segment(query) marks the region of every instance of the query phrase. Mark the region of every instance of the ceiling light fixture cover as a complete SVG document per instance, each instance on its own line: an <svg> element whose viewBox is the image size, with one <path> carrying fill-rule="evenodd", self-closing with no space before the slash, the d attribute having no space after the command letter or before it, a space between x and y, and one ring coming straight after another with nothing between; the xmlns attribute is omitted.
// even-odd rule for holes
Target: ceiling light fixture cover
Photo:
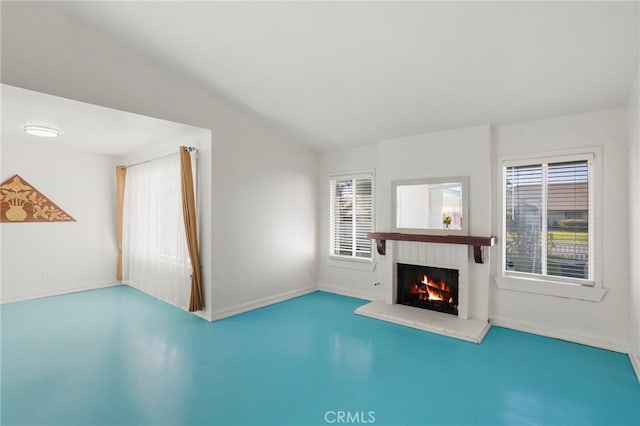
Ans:
<svg viewBox="0 0 640 426"><path fill-rule="evenodd" d="M31 135L43 137L55 137L59 136L60 132L58 129L43 126L31 125L24 125L24 131Z"/></svg>

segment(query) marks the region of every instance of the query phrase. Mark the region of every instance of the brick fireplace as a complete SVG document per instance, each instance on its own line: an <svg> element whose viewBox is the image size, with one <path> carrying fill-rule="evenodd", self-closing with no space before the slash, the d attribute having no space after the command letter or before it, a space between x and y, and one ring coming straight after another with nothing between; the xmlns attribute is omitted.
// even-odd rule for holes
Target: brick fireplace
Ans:
<svg viewBox="0 0 640 426"><path fill-rule="evenodd" d="M469 307L470 265L475 265L469 246L460 244L444 244L403 241L388 241L386 247L386 255L378 265L380 272L384 294L384 300L377 300L356 309L355 313L362 315L477 343L481 342L490 327L489 321L469 318ZM432 267L432 271L441 271L431 277L432 287L443 287L438 291L432 288L433 297L423 295L428 293L429 276L424 280L424 272L420 275L419 268ZM411 277L408 291L403 294L399 288L399 279L406 265L411 265L408 273ZM453 301L452 306L441 309L425 309L425 307L443 307L444 303L439 303L446 298ZM448 273L450 282L446 289L441 283ZM411 297L411 284L416 284L417 288ZM453 278L457 274L457 284ZM415 295L423 294L422 298Z"/></svg>

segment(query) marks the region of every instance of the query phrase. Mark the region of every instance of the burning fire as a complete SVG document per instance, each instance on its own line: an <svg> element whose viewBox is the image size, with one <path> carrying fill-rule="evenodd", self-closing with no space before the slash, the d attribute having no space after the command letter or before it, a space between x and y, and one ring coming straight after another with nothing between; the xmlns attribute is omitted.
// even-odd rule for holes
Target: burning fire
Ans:
<svg viewBox="0 0 640 426"><path fill-rule="evenodd" d="M438 282L433 281L425 274L420 284L413 284L411 291L412 294L418 294L419 300L432 301L447 301L447 295L448 297L448 303L454 303L453 295L451 297L451 288L443 281Z"/></svg>

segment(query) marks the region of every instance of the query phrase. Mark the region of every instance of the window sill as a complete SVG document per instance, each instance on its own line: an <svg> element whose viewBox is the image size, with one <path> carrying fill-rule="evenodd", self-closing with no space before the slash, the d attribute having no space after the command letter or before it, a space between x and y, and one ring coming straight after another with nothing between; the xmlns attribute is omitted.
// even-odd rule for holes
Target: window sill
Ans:
<svg viewBox="0 0 640 426"><path fill-rule="evenodd" d="M333 267L351 269L365 271L374 271L376 266L376 262L371 259L357 259L344 257L334 256L329 256L328 263L328 267Z"/></svg>
<svg viewBox="0 0 640 426"><path fill-rule="evenodd" d="M505 290L567 298L596 302L600 302L608 290L598 287L594 287L575 285L563 283L532 279L497 276L493 278L498 288Z"/></svg>

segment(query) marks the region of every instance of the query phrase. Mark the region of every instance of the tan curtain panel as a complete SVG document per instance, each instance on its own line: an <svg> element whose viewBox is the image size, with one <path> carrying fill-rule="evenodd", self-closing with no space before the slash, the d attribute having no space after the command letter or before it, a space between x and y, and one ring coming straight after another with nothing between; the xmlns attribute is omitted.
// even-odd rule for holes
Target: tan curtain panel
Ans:
<svg viewBox="0 0 640 426"><path fill-rule="evenodd" d="M126 176L127 170L125 166L116 166L115 170L116 172L116 200L117 236L118 250L117 269L116 278L121 281L122 279L122 240L123 218L124 195Z"/></svg>
<svg viewBox="0 0 640 426"><path fill-rule="evenodd" d="M200 264L197 234L195 199L192 168L190 152L187 147L181 145L180 150L181 180L183 216L188 250L192 268L192 273L191 292L189 306L189 312L203 310L203 302Z"/></svg>

